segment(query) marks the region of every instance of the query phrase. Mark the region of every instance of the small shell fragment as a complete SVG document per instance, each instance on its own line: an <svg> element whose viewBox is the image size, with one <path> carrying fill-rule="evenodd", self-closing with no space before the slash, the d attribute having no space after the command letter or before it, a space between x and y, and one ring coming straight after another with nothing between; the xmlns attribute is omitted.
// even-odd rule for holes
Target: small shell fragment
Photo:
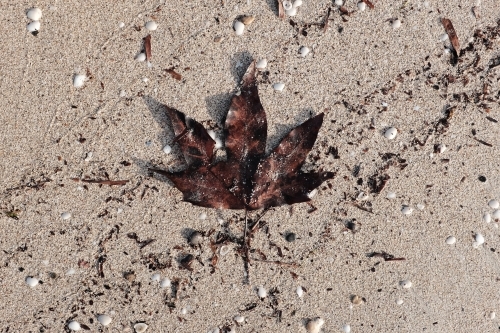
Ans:
<svg viewBox="0 0 500 333"><path fill-rule="evenodd" d="M242 22L237 20L237 21L234 22L234 26L235 34L238 36L242 35L244 32L245 26Z"/></svg>
<svg viewBox="0 0 500 333"><path fill-rule="evenodd" d="M199 217L200 220L205 220L207 218L207 214L203 212L203 213L200 214Z"/></svg>
<svg viewBox="0 0 500 333"><path fill-rule="evenodd" d="M27 30L32 33L36 32L40 30L40 21L33 21L27 25Z"/></svg>
<svg viewBox="0 0 500 333"><path fill-rule="evenodd" d="M388 192L387 196L386 197L386 198L391 199L395 199L396 197L396 193L394 192Z"/></svg>
<svg viewBox="0 0 500 333"><path fill-rule="evenodd" d="M392 28L394 29L397 29L401 27L401 21L398 19L394 20L393 19L391 26L392 24Z"/></svg>
<svg viewBox="0 0 500 333"><path fill-rule="evenodd" d="M105 314L101 314L103 315L99 315L97 319L103 326L107 326L108 325L112 322L112 318L109 316Z"/></svg>
<svg viewBox="0 0 500 333"><path fill-rule="evenodd" d="M144 53L139 53L135 58L136 61L141 62L145 61L146 59L146 54Z"/></svg>
<svg viewBox="0 0 500 333"><path fill-rule="evenodd" d="M258 294L259 298L263 299L264 298L267 296L267 292L265 288L263 286L259 286L258 289Z"/></svg>
<svg viewBox="0 0 500 333"><path fill-rule="evenodd" d="M403 206L402 210L401 211L404 215L408 215L407 216L412 214L413 210L410 206Z"/></svg>
<svg viewBox="0 0 500 333"><path fill-rule="evenodd" d="M420 203L418 205L417 203L417 207L419 210L423 210L425 207L425 205Z"/></svg>
<svg viewBox="0 0 500 333"><path fill-rule="evenodd" d="M495 319L496 315L496 313L494 312L490 312L489 316L491 320Z"/></svg>
<svg viewBox="0 0 500 333"><path fill-rule="evenodd" d="M309 333L319 333L324 323L324 320L321 318L317 318L312 320L311 320L307 323L306 328Z"/></svg>
<svg viewBox="0 0 500 333"><path fill-rule="evenodd" d="M35 21L39 21L42 16L42 12L40 8L35 8L37 7L30 9L27 13L27 17L32 20Z"/></svg>
<svg viewBox="0 0 500 333"><path fill-rule="evenodd" d="M343 4L343 0L335 0L335 5L340 6L344 5Z"/></svg>
<svg viewBox="0 0 500 333"><path fill-rule="evenodd" d="M161 288L166 288L171 286L171 280L168 278L163 278L165 279L161 280L160 285Z"/></svg>
<svg viewBox="0 0 500 333"><path fill-rule="evenodd" d="M296 290L296 292L299 298L301 298L303 295L303 288L300 286L298 286Z"/></svg>
<svg viewBox="0 0 500 333"><path fill-rule="evenodd" d="M190 235L189 240L189 244L193 246L196 246L202 243L203 241L203 237L201 233L197 231L195 231Z"/></svg>
<svg viewBox="0 0 500 333"><path fill-rule="evenodd" d="M125 23L124 22L120 22L118 25L120 29L121 28L125 27Z"/></svg>
<svg viewBox="0 0 500 333"><path fill-rule="evenodd" d="M244 322L245 318L243 316L239 315L238 315L233 318L235 322L239 323L240 324Z"/></svg>
<svg viewBox="0 0 500 333"><path fill-rule="evenodd" d="M230 252L230 247L226 245L224 245L220 247L219 252L221 256L223 256Z"/></svg>
<svg viewBox="0 0 500 333"><path fill-rule="evenodd" d="M143 323L138 323L134 325L134 329L136 333L143 333L147 330L148 326L147 324Z"/></svg>
<svg viewBox="0 0 500 333"><path fill-rule="evenodd" d="M401 305L405 302L401 299L397 299L396 302L397 305Z"/></svg>
<svg viewBox="0 0 500 333"><path fill-rule="evenodd" d="M475 236L475 241L478 245L482 245L485 241L484 236L482 234L478 233Z"/></svg>
<svg viewBox="0 0 500 333"><path fill-rule="evenodd" d="M292 5L292 8L288 10L285 10L286 15L293 17L293 16L297 15L298 9L297 11L297 7L293 7Z"/></svg>
<svg viewBox="0 0 500 333"><path fill-rule="evenodd" d="M241 22L246 26L246 25L250 25L255 19L255 17L253 16L244 16L241 18Z"/></svg>
<svg viewBox="0 0 500 333"><path fill-rule="evenodd" d="M293 3L293 7L297 8L298 7L302 6L303 2L302 0L295 0Z"/></svg>
<svg viewBox="0 0 500 333"><path fill-rule="evenodd" d="M412 282L408 280L404 280L400 281L400 286L405 289L408 289L412 287Z"/></svg>
<svg viewBox="0 0 500 333"><path fill-rule="evenodd" d="M188 311L186 308L182 308L180 312L182 316L183 315L186 315Z"/></svg>
<svg viewBox="0 0 500 333"><path fill-rule="evenodd" d="M487 223L490 223L492 218L491 219L491 215L489 213L485 213L483 216L483 221Z"/></svg>
<svg viewBox="0 0 500 333"><path fill-rule="evenodd" d="M366 8L366 6L365 2L361 1L359 2L358 2L357 6L360 11L364 11Z"/></svg>
<svg viewBox="0 0 500 333"><path fill-rule="evenodd" d="M155 31L157 28L158 27L156 22L152 21L150 21L145 24L145 28L150 31Z"/></svg>
<svg viewBox="0 0 500 333"><path fill-rule="evenodd" d="M273 85L273 89L276 91L280 91L279 92L283 91L283 90L285 86L285 84L283 83L276 83Z"/></svg>
<svg viewBox="0 0 500 333"><path fill-rule="evenodd" d="M256 68L259 70L262 70L266 68L267 66L267 59L263 59L259 60L256 64Z"/></svg>
<svg viewBox="0 0 500 333"><path fill-rule="evenodd" d="M33 288L34 287L38 285L39 283L39 279L32 277L27 277L25 281L27 285Z"/></svg>
<svg viewBox="0 0 500 333"><path fill-rule="evenodd" d="M299 52L302 57L306 57L309 54L310 50L308 47L304 46L302 46L299 51Z"/></svg>
<svg viewBox="0 0 500 333"><path fill-rule="evenodd" d="M344 324L346 325L343 325L342 329L344 333L349 333L351 332L351 328L349 324Z"/></svg>
<svg viewBox="0 0 500 333"><path fill-rule="evenodd" d="M154 274L153 274L151 278L152 281L156 281L154 282L160 281L161 277L162 276L158 273Z"/></svg>
<svg viewBox="0 0 500 333"><path fill-rule="evenodd" d="M500 206L500 202L497 200L493 199L488 202L488 206L493 209L498 209Z"/></svg>
<svg viewBox="0 0 500 333"><path fill-rule="evenodd" d="M396 128L392 127L391 127L387 129L384 134L385 138L391 140L395 138L398 132Z"/></svg>
<svg viewBox="0 0 500 333"><path fill-rule="evenodd" d="M452 245L456 243L456 238L453 236L448 236L450 237L447 237L445 242L447 243L445 244Z"/></svg>
<svg viewBox="0 0 500 333"><path fill-rule="evenodd" d="M282 3L283 7L285 10L286 11L287 11L293 8L292 2L287 0L284 0Z"/></svg>
<svg viewBox="0 0 500 333"><path fill-rule="evenodd" d="M496 219L500 219L500 210L495 210L492 214L492 218L496 220Z"/></svg>
<svg viewBox="0 0 500 333"><path fill-rule="evenodd" d="M68 328L73 331L78 331L82 328L81 327L79 323L75 321L70 321L72 322L68 323Z"/></svg>
<svg viewBox="0 0 500 333"><path fill-rule="evenodd" d="M447 148L444 144L440 144L437 146L439 153L444 153L447 149Z"/></svg>
<svg viewBox="0 0 500 333"><path fill-rule="evenodd" d="M362 297L358 295L353 295L351 298L351 300L352 304L356 305L360 305L364 303L364 301L363 297Z"/></svg>
<svg viewBox="0 0 500 333"><path fill-rule="evenodd" d="M61 218L64 220L67 220L71 218L71 213L67 212L65 212L61 214Z"/></svg>
<svg viewBox="0 0 500 333"><path fill-rule="evenodd" d="M75 88L81 88L83 86L86 79L86 76L82 74L79 74L74 76L73 84Z"/></svg>
<svg viewBox="0 0 500 333"><path fill-rule="evenodd" d="M171 146L167 145L166 144L163 148L163 152L166 154L170 154L171 150L172 150Z"/></svg>

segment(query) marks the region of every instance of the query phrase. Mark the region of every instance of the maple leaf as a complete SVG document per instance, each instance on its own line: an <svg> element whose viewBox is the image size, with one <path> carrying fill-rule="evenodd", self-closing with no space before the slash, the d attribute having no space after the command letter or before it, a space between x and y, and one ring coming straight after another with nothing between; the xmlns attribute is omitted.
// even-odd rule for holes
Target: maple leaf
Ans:
<svg viewBox="0 0 500 333"><path fill-rule="evenodd" d="M166 111L172 122L176 142L180 147L187 164L187 169L179 172L152 169L150 170L166 176L184 195L184 200L195 205L212 208L253 210L303 202L311 200L310 193L324 181L334 177L333 172L317 172L305 173L300 170L314 144L323 121L324 113L316 115L292 130L267 157L265 153L267 134L267 121L265 112L259 98L256 80L255 61L249 67L243 77L240 94L233 96L224 126L226 160L215 163L214 158L215 142L202 125L193 119L186 118L184 113L166 106Z"/></svg>

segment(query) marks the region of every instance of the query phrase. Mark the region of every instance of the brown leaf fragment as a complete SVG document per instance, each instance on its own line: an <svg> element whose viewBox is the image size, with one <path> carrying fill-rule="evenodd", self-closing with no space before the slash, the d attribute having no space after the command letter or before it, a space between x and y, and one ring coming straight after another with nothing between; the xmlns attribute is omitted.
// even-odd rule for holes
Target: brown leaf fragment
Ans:
<svg viewBox="0 0 500 333"><path fill-rule="evenodd" d="M144 45L146 56L146 60L149 62L152 56L151 49L151 36L150 34L144 38Z"/></svg>
<svg viewBox="0 0 500 333"><path fill-rule="evenodd" d="M474 137L470 137L472 138L476 141L480 143L489 147L493 147L493 145L489 143L482 140L478 139Z"/></svg>
<svg viewBox="0 0 500 333"><path fill-rule="evenodd" d="M175 79L176 80L180 81L182 79L182 75L176 72L175 73L174 67L166 69L165 70L166 72L171 75L171 77Z"/></svg>
<svg viewBox="0 0 500 333"><path fill-rule="evenodd" d="M457 53L460 51L460 47L458 38L455 30L450 20L442 17L441 21L449 38L451 42L453 47Z"/></svg>
<svg viewBox="0 0 500 333"><path fill-rule="evenodd" d="M331 12L331 8L330 6L327 10L327 14L326 12L323 22L323 33L325 33L326 32L328 28L329 22Z"/></svg>
<svg viewBox="0 0 500 333"><path fill-rule="evenodd" d="M285 12L282 1L284 0L277 0L278 8L278 16L280 19L284 19L285 15Z"/></svg>
<svg viewBox="0 0 500 333"><path fill-rule="evenodd" d="M368 0L362 0L370 9L374 9L374 6L372 2Z"/></svg>
<svg viewBox="0 0 500 333"><path fill-rule="evenodd" d="M129 180L118 180L114 181L110 180L97 180L85 179L81 179L82 182L99 184L108 185L110 186L117 185L123 186L129 182ZM74 180L73 178L72 180Z"/></svg>

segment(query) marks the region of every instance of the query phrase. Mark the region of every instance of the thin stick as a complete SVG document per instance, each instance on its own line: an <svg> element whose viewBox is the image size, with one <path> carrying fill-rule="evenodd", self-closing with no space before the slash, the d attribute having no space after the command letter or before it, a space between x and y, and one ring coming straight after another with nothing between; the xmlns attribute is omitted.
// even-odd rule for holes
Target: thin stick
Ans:
<svg viewBox="0 0 500 333"><path fill-rule="evenodd" d="M257 219L253 226L252 227L251 232L254 232L257 227L259 222L264 215L270 210L270 208L266 208L263 212Z"/></svg>

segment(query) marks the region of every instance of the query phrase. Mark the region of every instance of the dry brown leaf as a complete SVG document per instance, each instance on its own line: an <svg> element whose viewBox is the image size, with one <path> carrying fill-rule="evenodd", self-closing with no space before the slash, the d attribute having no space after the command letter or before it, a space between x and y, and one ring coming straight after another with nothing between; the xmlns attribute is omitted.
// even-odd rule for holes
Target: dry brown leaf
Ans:
<svg viewBox="0 0 500 333"><path fill-rule="evenodd" d="M149 61L150 61L152 55L151 50L151 35L148 35L148 36L144 38L144 45L146 56L146 60Z"/></svg>
<svg viewBox="0 0 500 333"><path fill-rule="evenodd" d="M373 3L368 0L362 0L370 9L374 9L374 7Z"/></svg>
<svg viewBox="0 0 500 333"><path fill-rule="evenodd" d="M180 81L182 79L182 75L174 71L174 68L171 68L164 70L171 75L171 77L175 79L176 80Z"/></svg>
<svg viewBox="0 0 500 333"><path fill-rule="evenodd" d="M455 30L450 20L442 17L441 21L444 27L446 32L448 35L453 47L458 54L460 50L460 48L459 41Z"/></svg>

